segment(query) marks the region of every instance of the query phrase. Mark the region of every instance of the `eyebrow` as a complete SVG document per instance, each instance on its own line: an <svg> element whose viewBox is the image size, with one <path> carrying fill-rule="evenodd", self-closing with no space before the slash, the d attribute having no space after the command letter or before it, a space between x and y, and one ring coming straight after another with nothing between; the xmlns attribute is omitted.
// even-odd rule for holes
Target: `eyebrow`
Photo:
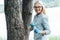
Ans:
<svg viewBox="0 0 60 40"><path fill-rule="evenodd" d="M42 6L33 6L36 7L44 7Z"/></svg>

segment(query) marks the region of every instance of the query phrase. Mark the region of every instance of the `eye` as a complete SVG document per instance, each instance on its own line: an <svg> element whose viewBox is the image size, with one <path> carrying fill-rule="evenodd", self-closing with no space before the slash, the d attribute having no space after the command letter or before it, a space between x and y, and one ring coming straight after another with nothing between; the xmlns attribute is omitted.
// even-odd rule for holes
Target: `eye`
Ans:
<svg viewBox="0 0 60 40"><path fill-rule="evenodd" d="M42 6L34 6L34 8L42 8Z"/></svg>

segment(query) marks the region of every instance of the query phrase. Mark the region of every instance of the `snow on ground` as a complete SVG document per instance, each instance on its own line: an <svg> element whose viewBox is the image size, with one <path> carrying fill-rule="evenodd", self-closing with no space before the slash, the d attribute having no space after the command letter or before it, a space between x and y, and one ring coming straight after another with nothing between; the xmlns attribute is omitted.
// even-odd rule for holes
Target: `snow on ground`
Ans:
<svg viewBox="0 0 60 40"><path fill-rule="evenodd" d="M0 13L0 37L4 39L5 39L7 38L6 34L7 36L6 26L5 17L4 13Z"/></svg>
<svg viewBox="0 0 60 40"><path fill-rule="evenodd" d="M56 7L52 8L48 8L46 11L49 18L49 22L51 31L51 35L60 35L60 31L59 33L60 27L60 7Z"/></svg>

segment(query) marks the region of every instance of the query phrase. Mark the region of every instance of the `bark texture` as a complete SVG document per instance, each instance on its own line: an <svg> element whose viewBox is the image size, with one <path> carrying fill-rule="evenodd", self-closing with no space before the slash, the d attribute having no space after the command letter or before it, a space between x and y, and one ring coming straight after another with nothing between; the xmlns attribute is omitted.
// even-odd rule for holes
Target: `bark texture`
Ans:
<svg viewBox="0 0 60 40"><path fill-rule="evenodd" d="M22 0L22 1L21 0L4 0L4 3L5 5L4 5L5 7L4 8L5 10L4 11L5 11L5 16L6 16L6 23L7 23L7 40L28 40L28 37L29 37L29 30L28 27L31 19L31 15L32 13L31 13L31 9L33 9L31 8L31 2L32 2L32 0ZM23 2L22 2L23 1Z"/></svg>

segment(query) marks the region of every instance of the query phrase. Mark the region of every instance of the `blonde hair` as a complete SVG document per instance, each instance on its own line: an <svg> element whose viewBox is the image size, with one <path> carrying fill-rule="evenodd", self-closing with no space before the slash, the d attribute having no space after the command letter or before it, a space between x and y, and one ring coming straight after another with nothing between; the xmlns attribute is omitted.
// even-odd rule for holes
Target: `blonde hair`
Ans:
<svg viewBox="0 0 60 40"><path fill-rule="evenodd" d="M39 3L43 6L42 9L42 13L46 15L46 13L45 8L42 2L40 1L36 1L34 4L34 5L38 3Z"/></svg>

